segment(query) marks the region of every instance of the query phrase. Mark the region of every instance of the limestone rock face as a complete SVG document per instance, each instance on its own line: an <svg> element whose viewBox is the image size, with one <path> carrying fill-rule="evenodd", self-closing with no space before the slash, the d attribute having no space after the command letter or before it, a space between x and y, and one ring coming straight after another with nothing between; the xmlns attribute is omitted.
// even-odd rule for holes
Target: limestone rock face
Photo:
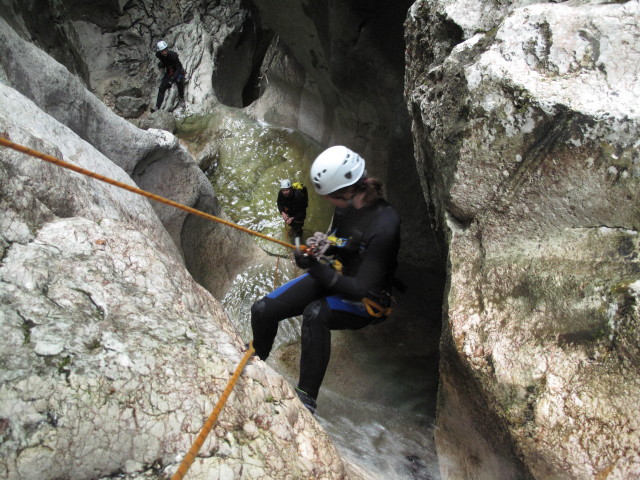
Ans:
<svg viewBox="0 0 640 480"><path fill-rule="evenodd" d="M443 338L437 441L443 478L634 478L640 475L637 405L640 401L638 341L640 262L639 258L640 198L640 115L638 61L640 54L640 8L638 2L511 3L496 20L482 12L495 10L493 2L449 1L417 1L407 19L407 53L406 96L412 116L419 171L433 207L448 235L450 278Z"/></svg>
<svg viewBox="0 0 640 480"><path fill-rule="evenodd" d="M174 245L146 199L4 148L0 156L0 477L12 480L69 478L90 479L126 474L127 478L156 478L173 473L215 404L242 355L242 343L230 325L219 303L188 274ZM189 478L363 478L343 464L328 438L300 403L287 382L258 360L246 368L189 474ZM119 180L132 183L121 168L16 91L0 83L0 132L10 139Z"/></svg>

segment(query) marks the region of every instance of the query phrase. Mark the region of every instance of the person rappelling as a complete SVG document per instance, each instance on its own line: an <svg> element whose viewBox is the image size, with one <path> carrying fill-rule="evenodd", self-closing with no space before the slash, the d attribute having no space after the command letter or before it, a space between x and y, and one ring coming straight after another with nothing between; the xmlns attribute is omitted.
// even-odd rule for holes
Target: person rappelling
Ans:
<svg viewBox="0 0 640 480"><path fill-rule="evenodd" d="M251 323L253 334L253 348L260 359L265 360L269 357L278 329L279 321L302 314L300 371L296 393L306 408L312 413L316 411L318 394L329 362L331 346L331 330L357 330L385 319L393 307L392 287L400 243L400 218L396 211L383 197L383 184L377 179L367 177L364 158L344 146L334 146L321 153L312 164L310 175L316 193L322 196L335 207L330 236L317 234L306 242L309 247L294 251L296 264L308 272L283 285L253 304L251 311Z"/></svg>

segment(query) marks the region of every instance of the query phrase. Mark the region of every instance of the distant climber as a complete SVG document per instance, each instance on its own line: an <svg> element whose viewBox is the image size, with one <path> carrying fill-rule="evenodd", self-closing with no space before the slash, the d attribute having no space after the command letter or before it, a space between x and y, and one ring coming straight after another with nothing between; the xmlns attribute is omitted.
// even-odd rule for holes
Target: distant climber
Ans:
<svg viewBox="0 0 640 480"><path fill-rule="evenodd" d="M396 284L395 273L400 243L400 219L396 211L383 197L383 185L379 180L367 177L364 160L358 154L343 146L335 146L326 150L316 158L311 168L311 178L316 192L336 207L329 237L319 232L307 242L308 250L296 250L295 259L298 266L309 271L281 286L258 301L251 307L251 321L255 353L262 361L269 357L278 329L279 321L302 314L300 371L296 393L306 408L314 414L316 407L316 401L329 361L331 349L331 330L356 330L386 319L395 305L391 287ZM333 243L314 251L312 239L323 235Z"/></svg>
<svg viewBox="0 0 640 480"><path fill-rule="evenodd" d="M308 195L306 186L299 183L292 184L289 179L281 180L280 188L277 199L277 207L286 225L290 226L294 237L302 238L303 234L303 227L306 217L306 213L308 205Z"/></svg>
<svg viewBox="0 0 640 480"><path fill-rule="evenodd" d="M152 112L160 109L164 100L165 93L174 83L178 90L179 102L178 106L185 106L184 95L185 71L180 61L177 53L168 49L168 45L163 39L156 44L156 57L160 60L157 66L165 71L160 84L155 108L151 108Z"/></svg>

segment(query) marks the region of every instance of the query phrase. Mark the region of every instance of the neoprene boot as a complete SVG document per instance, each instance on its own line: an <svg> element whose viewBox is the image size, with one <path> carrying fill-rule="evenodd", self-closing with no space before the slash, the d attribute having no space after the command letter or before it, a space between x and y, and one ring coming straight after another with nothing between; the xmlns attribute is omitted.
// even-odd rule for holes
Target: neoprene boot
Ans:
<svg viewBox="0 0 640 480"><path fill-rule="evenodd" d="M317 406L316 400L312 398L312 397L302 390L296 387L295 390L298 397L305 407L314 415L316 410Z"/></svg>

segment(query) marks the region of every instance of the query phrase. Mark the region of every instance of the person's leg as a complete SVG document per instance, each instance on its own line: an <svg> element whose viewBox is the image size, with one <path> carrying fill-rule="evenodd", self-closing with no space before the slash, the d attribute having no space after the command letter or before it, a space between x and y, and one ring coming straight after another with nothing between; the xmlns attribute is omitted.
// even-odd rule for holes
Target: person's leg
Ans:
<svg viewBox="0 0 640 480"><path fill-rule="evenodd" d="M298 237L302 238L303 234L303 222L299 222L295 221L291 223L291 225L293 232L294 237Z"/></svg>
<svg viewBox="0 0 640 480"><path fill-rule="evenodd" d="M251 309L251 323L253 334L253 346L258 356L263 360L267 359L273 346L278 328L278 324L281 320L301 315L307 305L326 294L323 289L313 277L306 274L283 285L255 303Z"/></svg>
<svg viewBox="0 0 640 480"><path fill-rule="evenodd" d="M178 91L179 98L184 104L184 75L180 75L179 79L177 80L176 84Z"/></svg>
<svg viewBox="0 0 640 480"><path fill-rule="evenodd" d="M169 78L167 74L165 74L162 79L159 87L157 99L156 104L156 109L160 109L164 100L165 93L166 91L169 87Z"/></svg>
<svg viewBox="0 0 640 480"><path fill-rule="evenodd" d="M298 388L313 399L317 398L330 358L331 350L331 330L349 329L356 330L366 326L374 319L369 316L359 302L350 302L337 296L333 296L313 302L306 307L303 314L303 321L301 333L301 349L300 372Z"/></svg>

